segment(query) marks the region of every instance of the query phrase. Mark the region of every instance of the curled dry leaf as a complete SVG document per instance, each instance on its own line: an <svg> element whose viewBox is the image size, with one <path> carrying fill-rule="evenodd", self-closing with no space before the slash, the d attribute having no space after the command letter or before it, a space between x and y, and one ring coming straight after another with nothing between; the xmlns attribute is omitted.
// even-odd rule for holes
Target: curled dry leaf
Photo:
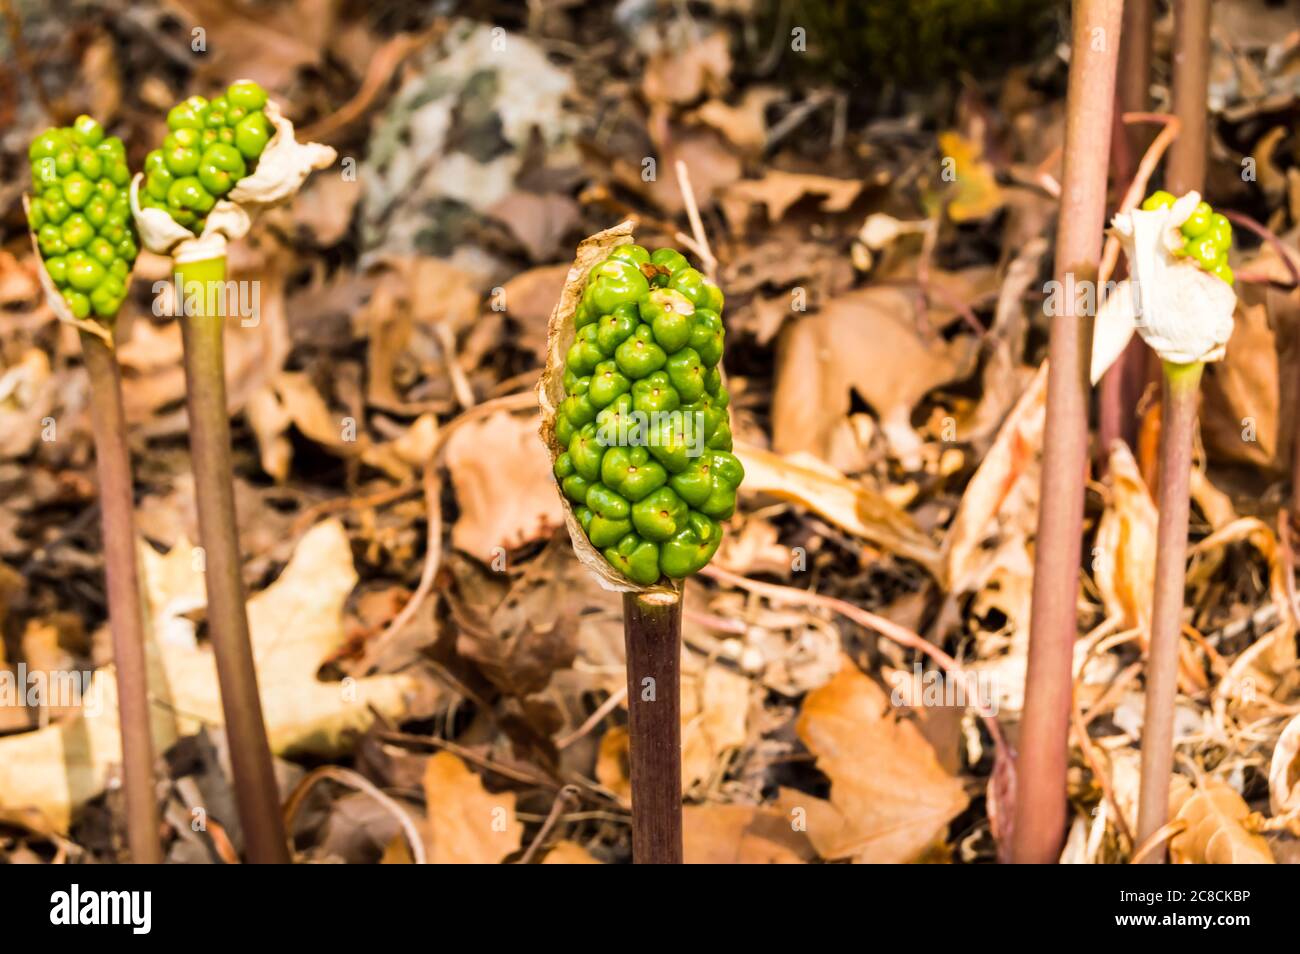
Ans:
<svg viewBox="0 0 1300 954"><path fill-rule="evenodd" d="M509 552L526 543L546 537L565 520L559 497L554 490L549 460L533 438L536 421L501 411L456 430L449 438L444 454L461 510L452 530L452 545L488 564L499 551Z"/></svg>
<svg viewBox="0 0 1300 954"><path fill-rule="evenodd" d="M804 316L783 328L778 347L776 384L773 399L773 444L779 452L807 451L828 460L832 433L851 409L851 394L856 392L878 413L881 430L895 455L910 469L919 469L922 440L910 423L913 408L932 388L966 377L972 370L979 346L969 335L947 342L919 332L914 298L895 288L878 287L853 291L831 300L817 313Z"/></svg>
<svg viewBox="0 0 1300 954"><path fill-rule="evenodd" d="M1110 498L1097 530L1094 554L1094 573L1108 616L1123 621L1121 628L1139 627L1149 632L1156 552L1157 511L1134 459L1126 444L1118 440L1112 443L1109 466Z"/></svg>
<svg viewBox="0 0 1300 954"><path fill-rule="evenodd" d="M803 174L771 170L762 179L743 180L728 186L720 200L729 222L735 227L744 226L749 206L760 204L765 206L769 220L773 223L779 222L793 205L808 195L822 196L819 207L822 212L831 213L843 212L849 208L863 190L862 180L848 180L813 174Z"/></svg>
<svg viewBox="0 0 1300 954"><path fill-rule="evenodd" d="M939 550L910 517L883 496L861 483L850 479L811 455L793 454L785 457L760 448L737 443L734 452L745 468L746 478L740 489L742 495L767 494L805 506L841 529L870 541L898 555L917 562L937 579L941 578L942 568Z"/></svg>
<svg viewBox="0 0 1300 954"><path fill-rule="evenodd" d="M859 863L904 863L916 860L945 831L950 820L966 808L968 799L961 781L945 772L928 742L912 722L900 719L886 692L848 660L832 680L806 697L796 726L799 736L817 758L817 765L832 782L829 802L799 793L783 792L782 804L792 810L802 807L806 810L808 838L824 859L850 858Z"/></svg>
<svg viewBox="0 0 1300 954"><path fill-rule="evenodd" d="M1235 790L1221 781L1207 778L1194 790L1185 779L1178 777L1170 796L1172 820L1185 823L1186 828L1169 841L1170 862L1180 864L1275 864L1274 859L1265 839L1250 828L1254 823L1249 807Z"/></svg>
<svg viewBox="0 0 1300 954"><path fill-rule="evenodd" d="M575 338L574 315L590 270L618 246L631 243L634 223L627 219L618 225L588 237L580 243L559 298L548 321L546 362L537 386L540 415L539 433L552 465L563 450L555 436L555 420L558 408L565 397L563 375L567 351ZM644 592L658 587L640 587L613 568L587 538L577 520L570 503L551 478L552 488L562 507L565 522L577 557L593 574L602 587L619 592Z"/></svg>
<svg viewBox="0 0 1300 954"><path fill-rule="evenodd" d="M1295 716L1284 728L1275 746L1269 772L1270 805L1273 816L1287 816L1300 817L1300 716Z"/></svg>

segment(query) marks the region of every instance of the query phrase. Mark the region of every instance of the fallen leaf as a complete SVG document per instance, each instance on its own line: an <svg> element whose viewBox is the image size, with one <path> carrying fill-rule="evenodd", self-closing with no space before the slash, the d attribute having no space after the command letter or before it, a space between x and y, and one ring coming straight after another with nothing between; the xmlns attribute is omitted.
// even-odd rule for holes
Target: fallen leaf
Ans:
<svg viewBox="0 0 1300 954"><path fill-rule="evenodd" d="M506 412L498 412L484 419L467 424L448 437L445 458L461 509L452 530L452 545L486 563L527 543L547 536L565 522L545 448L537 441L537 419L516 416Z"/></svg>
<svg viewBox="0 0 1300 954"><path fill-rule="evenodd" d="M1169 841L1170 862L1177 864L1275 864L1264 837L1246 828L1252 814L1242 797L1226 783L1207 778L1195 790L1179 775L1179 783L1173 785L1170 796L1171 820L1185 823L1187 827Z"/></svg>
<svg viewBox="0 0 1300 954"><path fill-rule="evenodd" d="M1117 440L1112 444L1108 469L1109 501L1097 529L1092 562L1093 572L1108 616L1121 621L1120 629L1138 628L1149 633L1151 617L1156 555L1157 510L1144 483L1136 462L1126 444Z"/></svg>
<svg viewBox="0 0 1300 954"><path fill-rule="evenodd" d="M778 808L763 806L710 803L689 805L683 809L684 862L688 864L801 864L813 861L817 858L804 833L794 830L791 818Z"/></svg>
<svg viewBox="0 0 1300 954"><path fill-rule="evenodd" d="M793 205L806 196L814 195L823 197L817 207L824 213L836 213L846 211L861 193L864 182L856 179L848 180L813 174L803 174L772 170L759 179L739 181L727 187L721 201L729 222L738 231L743 231L749 205L761 205L765 207L769 221L773 223L779 222Z"/></svg>
<svg viewBox="0 0 1300 954"><path fill-rule="evenodd" d="M1300 716L1296 716L1285 726L1275 745L1269 771L1270 805L1272 814L1278 817L1300 815Z"/></svg>
<svg viewBox="0 0 1300 954"><path fill-rule="evenodd" d="M407 711L418 687L413 675L373 676L346 683L318 681L320 662L338 650L345 640L341 610L356 582L350 543L338 520L320 523L305 534L277 581L248 600L250 632L268 736L273 753L330 756L349 750L354 738L370 725L376 712L396 721ZM75 809L102 793L120 758L116 686L112 665L94 671L81 715L62 724L0 739L0 818L20 818L37 813L57 830L66 831ZM179 738L197 733L204 725L224 722L211 646L194 644L192 613L203 592L201 564L188 544L179 545L164 557L143 544L140 549L147 604L154 749L162 753Z"/></svg>
<svg viewBox="0 0 1300 954"><path fill-rule="evenodd" d="M945 169L943 181L955 183L951 188L947 209L950 219L958 224L986 218L1003 206L1005 199L990 165L982 156L982 147L958 133L951 131L939 134L939 147Z"/></svg>
<svg viewBox="0 0 1300 954"><path fill-rule="evenodd" d="M757 86L746 90L739 104L733 106L720 99L711 99L702 104L694 113L695 118L713 127L723 134L731 144L745 152L756 155L764 149L767 139L766 108L784 95L773 87Z"/></svg>
<svg viewBox="0 0 1300 954"><path fill-rule="evenodd" d="M851 480L812 456L805 454L782 455L737 442L734 452L744 466L746 477L740 488L743 495L765 494L792 501L811 510L838 527L919 564L938 578L942 571L939 551L930 539L908 515L862 483Z"/></svg>
<svg viewBox="0 0 1300 954"><path fill-rule="evenodd" d="M776 380L772 403L773 445L778 452L806 451L827 460L832 432L849 412L852 393L857 392L878 415L880 427L894 453L908 469L918 469L922 439L912 427L910 417L915 406L933 388L965 377L972 371L978 347L970 336L961 336L950 342L920 333L914 299L895 288L866 288L834 298L817 313L804 316L783 328L778 345Z"/></svg>
<svg viewBox="0 0 1300 954"><path fill-rule="evenodd" d="M830 801L805 797L808 837L820 856L828 860L849 858L859 863L904 863L916 860L947 828L949 821L967 807L968 800L961 782L943 770L932 748L914 724L899 718L885 691L848 661L830 682L806 696L796 726L797 734L817 759L817 766L831 781Z"/></svg>
<svg viewBox="0 0 1300 954"><path fill-rule="evenodd" d="M423 780L428 816L428 845L430 862L437 864L497 864L519 849L524 828L515 816L516 796L512 793L490 794L460 758L450 752L439 752L429 758Z"/></svg>
<svg viewBox="0 0 1300 954"><path fill-rule="evenodd" d="M602 863L590 854L583 846L568 840L561 840L551 847L542 861L541 864L598 864Z"/></svg>
<svg viewBox="0 0 1300 954"><path fill-rule="evenodd" d="M728 34L721 30L697 41L682 44L666 43L647 60L642 73L642 95L652 104L683 104L693 102L707 92L721 92L727 84L732 67Z"/></svg>

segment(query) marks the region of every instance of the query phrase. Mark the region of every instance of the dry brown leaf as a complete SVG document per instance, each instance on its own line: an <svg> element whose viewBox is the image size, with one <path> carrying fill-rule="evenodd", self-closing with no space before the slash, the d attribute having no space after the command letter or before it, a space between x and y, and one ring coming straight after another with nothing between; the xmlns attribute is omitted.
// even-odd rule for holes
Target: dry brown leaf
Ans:
<svg viewBox="0 0 1300 954"><path fill-rule="evenodd" d="M527 543L547 536L565 521L545 450L536 440L537 420L500 412L463 426L449 437L444 456L461 509L452 531L452 545L486 563Z"/></svg>
<svg viewBox="0 0 1300 954"><path fill-rule="evenodd" d="M419 688L413 675L374 676L343 683L317 680L320 664L345 644L342 609L357 580L349 540L338 520L320 523L305 534L277 581L248 601L249 624L267 731L272 750L278 754L336 755L347 750L380 712L387 719L401 719ZM86 698L100 703L63 724L0 739L0 817L23 818L40 815L55 829L65 832L75 809L102 793L120 758L116 687L112 665L95 670ZM212 651L209 645L196 645L196 625L190 616L205 603L201 565L192 546L183 541L164 557L142 543L140 549L149 620L151 713L156 751L162 752L181 737L197 733L203 725L224 723Z"/></svg>
<svg viewBox="0 0 1300 954"><path fill-rule="evenodd" d="M958 133L950 131L939 135L939 147L945 167L945 181L954 182L948 203L948 215L954 222L961 223L983 219L1002 207L1005 200L991 167L982 157L982 147Z"/></svg>
<svg viewBox="0 0 1300 954"><path fill-rule="evenodd" d="M793 173L772 169L760 179L744 180L730 185L723 194L721 202L730 224L738 231L742 231L751 205L764 204L770 223L779 222L793 205L806 196L811 195L822 196L817 208L826 213L843 212L850 207L862 191L863 181L855 179L849 180L820 175Z"/></svg>
<svg viewBox="0 0 1300 954"><path fill-rule="evenodd" d="M681 707L682 737L682 784L684 792L711 780L724 765L727 754L743 744L747 737L747 718L750 701L750 681L724 666L703 663L692 653L684 652L682 662ZM613 726L602 737L596 769L597 778L602 784L630 803L630 790L627 729Z"/></svg>
<svg viewBox="0 0 1300 954"><path fill-rule="evenodd" d="M566 195L555 193L540 194L516 189L494 204L488 211L489 215L507 225L533 262L543 262L553 258L565 236L580 223L581 213L577 203Z"/></svg>
<svg viewBox="0 0 1300 954"><path fill-rule="evenodd" d="M1099 524L1093 553L1092 568L1108 616L1122 621L1120 629L1139 628L1149 632L1154 581L1158 514L1135 461L1126 444L1118 440L1112 443L1108 472L1110 491L1108 504Z"/></svg>
<svg viewBox="0 0 1300 954"><path fill-rule="evenodd" d="M932 748L914 724L900 719L886 692L848 660L831 682L807 695L796 725L797 733L816 758L818 767L831 781L830 801L787 795L807 810L807 835L820 856L828 860L850 858L859 863L906 863L916 859L945 832L949 821L966 807L968 800L961 782L943 770Z"/></svg>
<svg viewBox="0 0 1300 954"><path fill-rule="evenodd" d="M774 448L783 453L806 451L828 460L832 434L851 408L851 393L856 392L878 413L880 427L894 453L910 469L918 469L922 439L912 427L910 417L915 406L930 390L968 375L973 368L978 344L967 335L948 342L919 332L914 298L895 288L866 288L831 299L818 313L805 316L783 328L778 344L776 381L772 406Z"/></svg>
<svg viewBox="0 0 1300 954"><path fill-rule="evenodd" d="M791 818L777 807L710 803L699 805L687 805L683 811L684 862L688 864L802 864L814 861L816 857L804 833L794 830Z"/></svg>
<svg viewBox="0 0 1300 954"><path fill-rule="evenodd" d="M1207 449L1215 458L1266 467L1276 466L1279 461L1279 443L1285 441L1279 430L1279 389L1285 387L1280 379L1276 322L1300 322L1300 310L1294 297L1268 287L1242 283L1234 322L1233 335L1224 360L1215 364L1205 378L1201 417L1201 433Z"/></svg>
<svg viewBox="0 0 1300 954"><path fill-rule="evenodd" d="M642 80L642 94L650 104L688 104L706 93L719 93L727 87L732 67L728 35L720 30L700 40L682 45L666 44L649 58L644 68Z"/></svg>
<svg viewBox="0 0 1300 954"><path fill-rule="evenodd" d="M757 86L747 89L739 104L734 107L719 99L708 100L695 111L694 117L718 130L736 147L747 153L758 154L765 148L767 138L766 107L783 95L779 90L771 87Z"/></svg>
<svg viewBox="0 0 1300 954"><path fill-rule="evenodd" d="M798 453L785 457L753 446L737 443L734 452L745 468L746 477L740 488L743 495L765 494L792 501L813 511L840 528L921 565L938 579L942 571L938 549L910 518L881 495L859 482L851 480L814 457Z"/></svg>
<svg viewBox="0 0 1300 954"><path fill-rule="evenodd" d="M693 192L699 206L703 208L711 204L718 193L741 178L743 168L740 160L717 132L709 128L698 127L677 131L670 140L662 145L654 176L647 181L643 166L616 157L611 158L610 169L615 179L625 187L641 195L668 214L676 215L684 211L685 205L675 172L676 161L683 161L687 167Z"/></svg>
<svg viewBox="0 0 1300 954"><path fill-rule="evenodd" d="M1265 838L1246 827L1254 824L1251 811L1239 794L1224 782L1207 778L1195 790L1180 776L1170 792L1170 807L1172 819L1186 824L1186 828L1169 841L1170 862L1178 864L1275 864Z"/></svg>
<svg viewBox="0 0 1300 954"><path fill-rule="evenodd" d="M51 424L58 425L52 417L57 386L57 382L52 378L49 359L44 350L36 347L26 348L17 362L0 370L0 460L26 457L41 439L43 430L49 435Z"/></svg>
<svg viewBox="0 0 1300 954"><path fill-rule="evenodd" d="M362 195L362 186L355 177L349 178L342 175L317 175L311 177L303 189L293 200L292 212L295 225L306 232L316 245L327 248L337 244L346 236L351 226L354 210Z"/></svg>
<svg viewBox="0 0 1300 954"><path fill-rule="evenodd" d="M459 757L449 752L439 752L428 759L423 779L428 819L428 845L430 862L437 864L497 864L519 849L524 827L515 816L516 796L509 792L494 794L487 791L480 780Z"/></svg>
<svg viewBox="0 0 1300 954"><path fill-rule="evenodd" d="M980 588L988 576L989 541L1012 539L1023 540L1032 530L1032 521L1038 497L1039 457L1045 412L1047 366L1045 361L1003 424L979 468L969 482L945 540L946 570L951 592L958 594Z"/></svg>
<svg viewBox="0 0 1300 954"><path fill-rule="evenodd" d="M1269 772L1270 798L1270 810L1275 817L1300 816L1300 716L1296 716L1286 725L1275 744Z"/></svg>
<svg viewBox="0 0 1300 954"><path fill-rule="evenodd" d="M515 275L502 286L503 306L507 315L518 327L518 347L535 355L539 361L544 361L546 352L546 325L554 302L558 301L570 267L562 264L538 267Z"/></svg>

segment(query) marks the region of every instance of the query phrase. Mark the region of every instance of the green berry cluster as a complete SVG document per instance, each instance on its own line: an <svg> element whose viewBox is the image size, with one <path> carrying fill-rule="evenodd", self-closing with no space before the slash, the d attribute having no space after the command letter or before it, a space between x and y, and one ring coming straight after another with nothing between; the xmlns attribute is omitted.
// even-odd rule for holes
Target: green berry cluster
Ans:
<svg viewBox="0 0 1300 954"><path fill-rule="evenodd" d="M711 560L722 539L718 521L734 514L737 489L745 474L734 454L727 410L729 398L718 367L723 353L722 292L673 248L658 249L652 254L640 245L622 245L592 269L575 315L576 338L566 357L563 400L556 419L556 438L566 449L555 461L554 472L590 542L627 578L646 586L665 576L679 580L698 571Z"/></svg>
<svg viewBox="0 0 1300 954"><path fill-rule="evenodd" d="M273 132L264 111L268 96L259 85L249 80L230 85L225 94L210 101L194 95L173 107L167 117L169 132L160 149L152 151L145 159L145 184L140 196L141 207L164 209L176 222L196 233L202 233L208 211L254 168Z"/></svg>
<svg viewBox="0 0 1300 954"><path fill-rule="evenodd" d="M29 150L33 191L29 204L29 226L35 235L45 269L75 317L83 320L92 314L105 319L115 317L127 293L128 277L138 253L128 194L130 175L122 140L105 136L102 126L92 118L83 114L69 127L48 129L33 141Z"/></svg>
<svg viewBox="0 0 1300 954"><path fill-rule="evenodd" d="M1208 203L1201 201L1180 229L1185 241L1181 254L1192 258L1204 270L1231 285L1235 282L1233 273L1228 264L1228 252L1232 244L1232 228L1228 219L1220 213L1215 213ZM1171 207L1177 198L1163 189L1151 194L1142 204L1142 210L1149 211Z"/></svg>

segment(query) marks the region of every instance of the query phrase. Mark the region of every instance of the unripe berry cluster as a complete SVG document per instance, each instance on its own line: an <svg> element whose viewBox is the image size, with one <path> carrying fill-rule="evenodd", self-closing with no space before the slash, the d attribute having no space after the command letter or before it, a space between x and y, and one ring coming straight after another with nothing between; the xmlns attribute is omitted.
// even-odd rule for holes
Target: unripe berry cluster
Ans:
<svg viewBox="0 0 1300 954"><path fill-rule="evenodd" d="M622 245L592 269L575 315L576 339L566 355L564 398L556 419L556 438L567 449L556 458L555 474L590 542L627 578L646 586L665 576L679 579L701 570L714 555L722 538L718 520L732 516L744 468L733 454L727 409L729 398L718 367L723 353L723 293L675 250L666 247L651 253L640 245Z"/></svg>
<svg viewBox="0 0 1300 954"><path fill-rule="evenodd" d="M1232 285L1234 281L1233 271L1228 264L1228 252L1232 244L1233 231L1229 221L1223 214L1215 213L1208 203L1201 201L1180 228L1185 241L1181 253L1193 258L1202 269ZM1147 198L1142 205L1143 210L1150 211L1171 207L1177 199L1170 193L1160 189Z"/></svg>
<svg viewBox="0 0 1300 954"><path fill-rule="evenodd" d="M45 269L75 317L83 320L93 314L106 319L116 315L127 293L127 279L138 253L128 194L130 177L123 144L118 137L106 137L102 126L90 116L81 115L71 127L48 129L33 141L29 150L33 191L29 205L29 225L35 236Z"/></svg>
<svg viewBox="0 0 1300 954"><path fill-rule="evenodd" d="M196 233L202 233L208 211L254 168L273 132L264 111L268 96L258 84L244 80L231 85L224 95L209 101L200 96L192 96L172 108L167 117L168 133L160 149L149 152L145 162L145 182L139 200L142 207L164 209L176 222Z"/></svg>

